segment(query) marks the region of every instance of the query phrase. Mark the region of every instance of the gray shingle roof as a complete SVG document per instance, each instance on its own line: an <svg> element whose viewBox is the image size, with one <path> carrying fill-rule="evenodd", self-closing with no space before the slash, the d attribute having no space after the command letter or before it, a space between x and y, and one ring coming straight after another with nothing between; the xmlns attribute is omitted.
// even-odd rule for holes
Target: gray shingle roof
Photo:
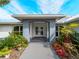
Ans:
<svg viewBox="0 0 79 59"><path fill-rule="evenodd" d="M8 23L6 24L10 23L8 24L13 23L21 22L15 18L11 17L13 16L7 15L1 15L0 13L0 24L3 24L1 23L5 24Z"/></svg>

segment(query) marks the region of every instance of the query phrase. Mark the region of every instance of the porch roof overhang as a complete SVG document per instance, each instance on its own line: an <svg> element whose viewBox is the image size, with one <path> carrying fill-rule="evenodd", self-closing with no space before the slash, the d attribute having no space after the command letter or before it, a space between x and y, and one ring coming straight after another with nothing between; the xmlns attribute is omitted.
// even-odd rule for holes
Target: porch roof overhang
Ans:
<svg viewBox="0 0 79 59"><path fill-rule="evenodd" d="M77 23L78 22L79 24L79 15L74 15L76 16L66 17L61 19L56 22L58 24L63 24L74 23L72 22Z"/></svg>
<svg viewBox="0 0 79 59"><path fill-rule="evenodd" d="M60 19L66 16L62 14L14 14L16 15L11 15L15 18L16 18L21 21L25 20L36 19L52 19L50 20L54 19L58 19L56 18Z"/></svg>
<svg viewBox="0 0 79 59"><path fill-rule="evenodd" d="M13 22L0 22L0 25L22 25L22 23L20 22L15 22L17 23Z"/></svg>

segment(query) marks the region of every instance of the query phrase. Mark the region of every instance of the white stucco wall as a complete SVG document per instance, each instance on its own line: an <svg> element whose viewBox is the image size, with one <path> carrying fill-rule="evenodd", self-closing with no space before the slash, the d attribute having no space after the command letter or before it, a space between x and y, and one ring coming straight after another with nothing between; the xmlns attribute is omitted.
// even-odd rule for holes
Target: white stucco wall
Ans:
<svg viewBox="0 0 79 59"><path fill-rule="evenodd" d="M29 26L29 21L25 20L24 22L23 20L23 35L30 43L30 36L29 29L30 31Z"/></svg>
<svg viewBox="0 0 79 59"><path fill-rule="evenodd" d="M14 26L7 25L0 25L0 38L4 38L8 36L11 31L12 33L13 27Z"/></svg>
<svg viewBox="0 0 79 59"><path fill-rule="evenodd" d="M50 23L50 40L51 42L54 38L56 33L55 30L56 32L55 27L55 20L51 20Z"/></svg>

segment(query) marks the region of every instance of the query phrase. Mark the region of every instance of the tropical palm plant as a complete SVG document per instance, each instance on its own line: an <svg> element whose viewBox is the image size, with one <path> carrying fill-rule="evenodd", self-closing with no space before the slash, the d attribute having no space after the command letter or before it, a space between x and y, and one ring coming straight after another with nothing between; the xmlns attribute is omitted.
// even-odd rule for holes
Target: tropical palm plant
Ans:
<svg viewBox="0 0 79 59"><path fill-rule="evenodd" d="M4 6L10 2L10 0L0 0L0 6Z"/></svg>

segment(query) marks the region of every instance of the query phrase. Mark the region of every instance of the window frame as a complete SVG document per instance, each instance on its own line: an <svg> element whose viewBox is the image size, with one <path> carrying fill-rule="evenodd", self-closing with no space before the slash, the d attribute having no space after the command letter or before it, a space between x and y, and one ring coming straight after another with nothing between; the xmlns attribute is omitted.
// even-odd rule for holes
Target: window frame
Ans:
<svg viewBox="0 0 79 59"><path fill-rule="evenodd" d="M55 32L55 36L58 37L59 35L59 26L57 24L55 27L56 31Z"/></svg>
<svg viewBox="0 0 79 59"><path fill-rule="evenodd" d="M23 26L21 25L16 25L15 27L14 25L13 31L13 33L19 34L23 35ZM17 26L18 27L18 31L16 31L14 30Z"/></svg>

